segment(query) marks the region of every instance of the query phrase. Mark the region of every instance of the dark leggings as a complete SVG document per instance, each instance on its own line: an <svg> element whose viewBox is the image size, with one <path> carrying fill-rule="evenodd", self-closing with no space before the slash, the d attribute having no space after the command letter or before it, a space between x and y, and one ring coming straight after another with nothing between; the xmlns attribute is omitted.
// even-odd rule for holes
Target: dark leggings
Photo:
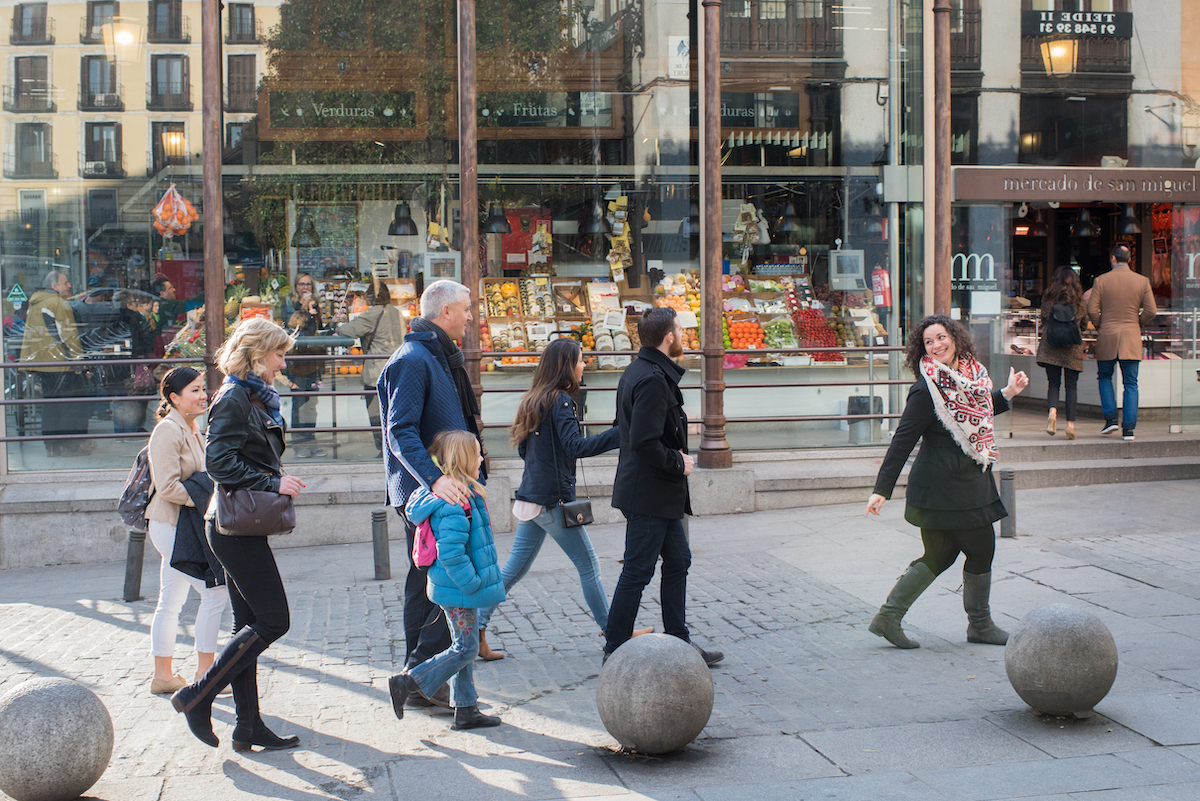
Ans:
<svg viewBox="0 0 1200 801"><path fill-rule="evenodd" d="M285 590L267 537L241 537L227 536L217 533L209 521L208 538L213 551L225 570L233 617L235 633L248 625L268 644L282 637L290 628L290 614Z"/></svg>
<svg viewBox="0 0 1200 801"><path fill-rule="evenodd" d="M990 524L979 528L942 530L921 528L921 536L925 551L924 555L913 563L920 562L926 565L935 575L939 575L954 564L960 552L965 555L964 572L978 575L990 573L995 549L994 531Z"/></svg>
<svg viewBox="0 0 1200 801"><path fill-rule="evenodd" d="M1048 384L1047 403L1047 411L1056 408L1058 400L1061 376L1065 370L1066 375L1065 390L1065 412L1067 421L1072 422L1076 420L1077 384L1080 372L1054 365L1043 365L1046 372Z"/></svg>

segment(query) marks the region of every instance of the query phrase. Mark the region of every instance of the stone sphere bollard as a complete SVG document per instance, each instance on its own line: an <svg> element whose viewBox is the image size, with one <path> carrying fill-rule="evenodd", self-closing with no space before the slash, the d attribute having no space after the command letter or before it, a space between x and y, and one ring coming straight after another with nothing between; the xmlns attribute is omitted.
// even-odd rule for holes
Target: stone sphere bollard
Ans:
<svg viewBox="0 0 1200 801"><path fill-rule="evenodd" d="M1118 651L1109 630L1096 616L1083 609L1063 604L1048 604L1036 608L1023 618L1011 634L1005 649L1005 666L1009 680L1017 694L1036 711L1048 714L1086 718L1111 689L1117 675Z"/></svg>
<svg viewBox="0 0 1200 801"><path fill-rule="evenodd" d="M113 751L114 733L111 718L104 704L90 689L76 682L60 678L37 678L22 683L0 697L0 789L17 801L69 801L80 796L95 784L108 766Z"/></svg>
<svg viewBox="0 0 1200 801"><path fill-rule="evenodd" d="M710 719L714 698L714 688L709 669L696 649L690 644L670 635L648 634L628 640L610 656L601 671L597 687L597 704L600 717L608 732L625 748L644 754L664 754L682 748L698 736Z"/></svg>

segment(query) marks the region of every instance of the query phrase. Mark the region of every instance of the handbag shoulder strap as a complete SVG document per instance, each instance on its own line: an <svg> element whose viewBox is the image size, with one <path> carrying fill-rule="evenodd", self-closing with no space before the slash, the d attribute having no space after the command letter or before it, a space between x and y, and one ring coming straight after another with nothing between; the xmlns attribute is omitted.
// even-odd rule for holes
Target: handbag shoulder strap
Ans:
<svg viewBox="0 0 1200 801"><path fill-rule="evenodd" d="M555 442L557 438L557 432L551 415L547 415L545 422L550 422L551 443L555 473L557 477L562 478L561 473L558 466ZM584 479L586 487L586 476L584 472L582 464L576 459L580 472ZM563 502L561 495L561 482L558 486L560 490L559 495L559 503ZM576 414L576 421L578 426L578 419Z"/></svg>

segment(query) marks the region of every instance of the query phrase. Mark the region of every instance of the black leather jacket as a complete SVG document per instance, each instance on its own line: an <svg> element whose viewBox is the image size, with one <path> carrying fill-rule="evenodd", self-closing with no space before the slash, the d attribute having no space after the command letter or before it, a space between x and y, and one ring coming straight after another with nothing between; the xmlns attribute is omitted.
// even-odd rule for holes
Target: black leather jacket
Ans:
<svg viewBox="0 0 1200 801"><path fill-rule="evenodd" d="M211 406L207 431L206 462L207 472L216 483L228 488L278 492L280 485L280 463L276 453L281 455L284 450L284 431L264 410L252 402L250 390L235 384L223 384ZM276 439L274 451L268 437Z"/></svg>

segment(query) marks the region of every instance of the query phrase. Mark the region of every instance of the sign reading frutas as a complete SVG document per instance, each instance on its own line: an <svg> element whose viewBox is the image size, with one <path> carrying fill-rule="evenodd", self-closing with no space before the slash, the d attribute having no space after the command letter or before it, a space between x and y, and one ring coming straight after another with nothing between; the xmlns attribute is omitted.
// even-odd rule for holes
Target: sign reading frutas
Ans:
<svg viewBox="0 0 1200 801"><path fill-rule="evenodd" d="M613 124L612 95L608 93L576 92L521 92L517 93L480 93L477 102L477 125L486 128L555 127L609 127Z"/></svg>
<svg viewBox="0 0 1200 801"><path fill-rule="evenodd" d="M322 91L270 91L269 96L269 118L271 128L410 128L415 125L414 94L409 92Z"/></svg>

